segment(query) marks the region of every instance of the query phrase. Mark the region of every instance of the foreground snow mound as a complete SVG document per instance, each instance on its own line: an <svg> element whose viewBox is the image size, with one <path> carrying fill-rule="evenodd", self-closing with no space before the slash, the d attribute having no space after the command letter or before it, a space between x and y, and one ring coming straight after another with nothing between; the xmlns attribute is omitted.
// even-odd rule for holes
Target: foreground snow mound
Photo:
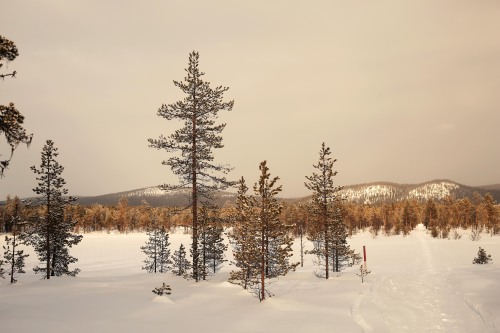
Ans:
<svg viewBox="0 0 500 333"><path fill-rule="evenodd" d="M153 298L153 302L156 303L168 304L172 304L174 303L168 296L164 295L162 296L157 296Z"/></svg>

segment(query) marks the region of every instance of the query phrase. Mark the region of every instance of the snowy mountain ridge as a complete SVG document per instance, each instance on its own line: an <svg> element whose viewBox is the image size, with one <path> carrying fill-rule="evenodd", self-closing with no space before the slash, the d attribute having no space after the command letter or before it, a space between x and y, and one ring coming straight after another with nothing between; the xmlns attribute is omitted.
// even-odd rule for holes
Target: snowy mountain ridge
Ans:
<svg viewBox="0 0 500 333"><path fill-rule="evenodd" d="M471 199L474 192L477 192L483 196L488 192L492 194L496 201L500 203L500 190L488 186L482 187L472 187L464 185L448 180L435 180L420 184L401 184L386 182L378 182L345 186L341 192L348 202L363 204L375 204L396 202L406 200L410 200L425 201L431 198L437 200L441 200L448 196L453 196L457 199L466 197ZM106 205L116 205L121 197L126 197L128 201L129 205L140 205L144 200L153 206L184 206L188 204L191 192L190 188L176 191L164 191L156 186L134 190L91 197L80 197L79 203L85 205L96 203ZM216 204L222 205L235 200L236 194L232 192L222 191L217 193ZM296 202L306 200L310 197L303 197L301 198L284 198L283 200Z"/></svg>
<svg viewBox="0 0 500 333"><path fill-rule="evenodd" d="M348 202L367 204L372 204L394 202L405 200L410 200L425 201L429 199L441 200L449 196L453 196L457 199L468 197L470 199L475 191L484 196L485 192L490 192L498 202L500 198L500 191L496 190L489 190L477 187L470 187L448 180L436 180L420 184L409 184L405 185L393 183L376 183L347 186L340 192Z"/></svg>

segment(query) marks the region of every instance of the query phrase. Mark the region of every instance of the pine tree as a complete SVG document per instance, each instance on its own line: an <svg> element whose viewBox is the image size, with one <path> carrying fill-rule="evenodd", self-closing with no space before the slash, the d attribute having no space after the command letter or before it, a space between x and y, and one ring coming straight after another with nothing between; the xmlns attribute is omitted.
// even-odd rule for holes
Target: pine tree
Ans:
<svg viewBox="0 0 500 333"><path fill-rule="evenodd" d="M152 212L150 207L148 207L148 211L151 221L147 227L148 240L144 246L141 246L141 250L145 253L147 257L144 261L144 265L142 269L146 270L150 273L154 273L158 272L163 273L169 270L171 262L170 258L169 241L169 235L164 226L160 226L156 215Z"/></svg>
<svg viewBox="0 0 500 333"><path fill-rule="evenodd" d="M5 241L6 245L3 246L4 252L4 258L8 268L7 272L10 277L10 283L14 283L17 282L17 276L20 274L25 273L24 268L25 264L24 259L30 255L24 253L24 251L16 248L21 244L24 244L23 235L19 235L18 232L20 226L19 205L19 199L16 197L14 201L14 209L11 224L10 222L11 227L12 237L5 236Z"/></svg>
<svg viewBox="0 0 500 333"><path fill-rule="evenodd" d="M484 248L479 247L478 254L478 256L477 257L473 259L473 264L486 264L493 260L492 259L491 255L485 253L487 252L483 249Z"/></svg>
<svg viewBox="0 0 500 333"><path fill-rule="evenodd" d="M340 205L341 199L339 192L343 187L334 186L333 177L338 173L332 169L336 160L330 157L331 153L330 148L325 146L322 142L318 164L312 166L318 171L309 176L305 177L309 181L305 183L306 188L313 191L312 197L309 207L311 224L309 230L309 239L313 242L314 248L308 252L317 256L316 264L320 266L321 270L318 275L323 276L328 280L330 268L332 265L332 270L338 272L342 263L348 256L349 248L346 241L347 235L347 229L343 221L342 212Z"/></svg>
<svg viewBox="0 0 500 333"><path fill-rule="evenodd" d="M258 284L259 264L259 244L256 236L259 231L255 222L257 218L254 213L252 200L254 199L247 195L248 188L242 176L238 183L238 188L235 213L232 217L234 224L232 230L229 234L234 260L230 263L239 269L230 271L229 282L240 285L245 289L251 289Z"/></svg>
<svg viewBox="0 0 500 333"><path fill-rule="evenodd" d="M163 149L169 152L180 152L180 154L166 160L162 164L170 166L172 170L180 179L180 185L160 185L163 190L172 190L191 189L192 232L193 274L195 281L199 281L198 232L198 204L210 201L214 192L234 185L223 176L230 171L230 166L214 164L213 149L218 149L223 147L221 134L226 124L215 125L219 110L231 111L234 101L223 102L223 95L229 88L220 86L213 89L209 83L202 80L203 73L198 69L199 57L198 51L189 54L189 64L184 82L174 81L174 85L181 89L186 95L184 99L173 104L162 105L157 114L169 120L175 119L184 122L184 126L167 137L161 136L157 140L149 139L150 148Z"/></svg>
<svg viewBox="0 0 500 333"><path fill-rule="evenodd" d="M185 248L183 244L181 244L178 250L175 251L172 260L172 271L175 275L187 277L190 269L193 267L187 258L187 254Z"/></svg>
<svg viewBox="0 0 500 333"><path fill-rule="evenodd" d="M9 158L4 160L0 160L0 177L4 175L4 171L8 167L14 151L20 143L23 143L29 145L32 139L32 135L28 135L23 127L24 117L15 107L14 103L9 103L9 106L0 105L0 134L4 135L11 150L10 153ZM3 66L3 62L13 61L19 54L17 47L13 42L0 35L0 70ZM16 71L11 72L13 73L1 74L0 72L0 78L3 80L6 76L15 77Z"/></svg>
<svg viewBox="0 0 500 333"><path fill-rule="evenodd" d="M44 208L42 214L38 216L34 224L28 233L27 242L34 247L40 261L45 263L44 267L36 266L33 270L37 273L41 273L45 274L45 278L50 279L51 276L59 276L64 275L75 276L80 270L77 268L69 271L69 265L78 261L77 259L69 254L69 248L77 244L82 240L83 236L72 233L77 221L67 220L64 217L64 208L76 200L76 198L70 197L65 197L69 191L63 188L66 183L61 176L64 169L57 161L58 149L54 147L53 141L47 140L43 148L41 156L42 161L39 170L34 166L30 167L37 176L38 185L33 191L42 197L38 197L36 203Z"/></svg>
<svg viewBox="0 0 500 333"><path fill-rule="evenodd" d="M283 187L275 185L280 177L275 177L271 179L267 162L263 160L259 167L261 174L259 180L254 186L255 197L245 195L248 189L243 177L239 182L236 212L234 217L235 223L233 230L230 235L233 246L234 263L241 271L231 271L229 282L242 285L246 289L251 289L256 293L260 301L264 300L270 294L267 287L270 279L285 275L291 270L295 270L299 263L289 263L292 255L293 235L293 225L287 225L280 220L283 207L277 200L276 196Z"/></svg>
<svg viewBox="0 0 500 333"><path fill-rule="evenodd" d="M28 254L24 254L24 250L18 250L17 248L20 243L18 236L17 238L15 232L12 237L6 236L5 239L6 245L3 246L4 252L4 258L8 268L7 273L10 277L10 283L14 283L17 282L17 276L20 274L25 273L24 268L25 264L24 259L30 255Z"/></svg>
<svg viewBox="0 0 500 333"><path fill-rule="evenodd" d="M283 207L277 200L276 196L282 189L281 185L276 187L276 183L279 179L279 177L270 178L269 168L267 166L267 161L262 161L259 167L261 174L259 180L254 186L254 192L256 196L256 200L250 201L253 203L257 218L256 225L258 232L256 236L259 246L260 277L259 298L262 302L266 296L266 280L286 275L290 270L294 270L299 263L290 264L289 259L292 255L293 235L292 237L293 226L282 223L279 217L282 211Z"/></svg>

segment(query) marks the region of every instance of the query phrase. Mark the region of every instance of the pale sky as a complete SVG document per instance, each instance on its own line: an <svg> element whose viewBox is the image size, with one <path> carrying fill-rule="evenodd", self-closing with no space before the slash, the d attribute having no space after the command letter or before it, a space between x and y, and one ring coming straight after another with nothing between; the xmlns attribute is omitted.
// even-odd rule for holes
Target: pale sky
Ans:
<svg viewBox="0 0 500 333"><path fill-rule="evenodd" d="M42 147L47 139L52 139L60 151L59 161L65 168L63 175L71 195L97 195L177 182L169 167L160 164L171 155L148 147L147 139L170 134L182 124L157 117L157 110L163 104L174 103L184 97L171 81L183 80L189 52L196 49L200 54L200 68L213 86L227 86L226 100L235 99L234 111L221 113L219 120L228 124L223 134L225 147L215 152L216 162L231 164L234 168L230 177L236 180L244 175L249 185L257 181L259 162L267 160L272 176L280 176L284 197L309 195L303 184L306 175L311 175L322 141L331 147L336 164L338 186L378 181L417 183L439 178L447 178L466 185L482 185L500 183L499 127L500 123L500 2L493 0L469 1L458 0L306 1L226 1L32 0L1 1L0 34L16 43L21 55L7 68L18 72L17 78L0 81L0 105L13 101L26 118L25 128L35 136L31 147L19 146L4 178L0 180L0 200L8 195L31 196L37 183L30 166L39 166ZM2 145L1 154L8 154L8 149Z"/></svg>

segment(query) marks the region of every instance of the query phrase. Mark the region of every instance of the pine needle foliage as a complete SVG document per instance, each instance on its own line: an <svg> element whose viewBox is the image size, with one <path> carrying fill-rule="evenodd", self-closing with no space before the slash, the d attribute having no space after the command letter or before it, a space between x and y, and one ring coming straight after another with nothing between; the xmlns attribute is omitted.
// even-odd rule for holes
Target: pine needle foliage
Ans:
<svg viewBox="0 0 500 333"><path fill-rule="evenodd" d="M335 272L339 272L342 264L348 258L349 248L347 244L347 229L343 221L341 206L341 197L339 193L342 187L334 185L333 178L338 174L333 169L334 163L338 160L330 158L331 152L329 147L322 143L318 163L312 166L317 170L310 176L306 176L307 182L305 182L306 188L312 191L312 197L308 207L310 214L309 238L315 247L307 253L316 255L317 259L315 263L319 266L320 270L317 275L328 279L330 275L330 269Z"/></svg>
<svg viewBox="0 0 500 333"><path fill-rule="evenodd" d="M4 171L9 165L13 154L18 145L22 143L29 145L32 139L32 135L27 133L23 127L24 117L15 107L14 103L10 103L7 105L0 105L0 135L4 135L8 145L10 146L10 153L8 158L0 160L0 177L4 176ZM13 61L19 54L16 46L14 42L0 35L0 69L4 66L3 62ZM3 80L6 76L15 77L16 73L15 71L7 74L0 73L0 78Z"/></svg>
<svg viewBox="0 0 500 333"><path fill-rule="evenodd" d="M215 124L220 110L230 111L233 107L234 101L224 102L223 97L228 88L219 86L215 88L210 87L210 83L203 80L204 73L199 70L199 53L194 51L189 56L189 64L186 70L187 75L182 82L174 81L174 85L178 87L185 95L184 100L171 104L163 104L158 111L158 115L168 120L177 120L183 122L183 126L167 137L162 135L157 139L149 139L149 146L158 149L177 154L164 161L163 164L169 166L174 174L179 177L180 183L176 185L166 184L159 186L166 191L187 189L191 191L190 197L192 217L192 229L193 277L197 282L200 277L199 273L198 240L198 203L208 203L213 197L215 191L224 189L235 184L224 177L232 169L227 165L215 164L213 150L223 148L221 133L227 124Z"/></svg>
<svg viewBox="0 0 500 333"><path fill-rule="evenodd" d="M155 294L159 296L168 295L170 295L172 291L170 285L167 285L163 282L161 287L156 287L151 291Z"/></svg>
<svg viewBox="0 0 500 333"><path fill-rule="evenodd" d="M37 175L38 185L33 191L39 196L33 204L43 207L42 213L37 217L27 233L27 243L33 246L40 262L45 263L45 266L36 266L33 270L37 273L43 273L48 280L52 276L59 276L64 275L75 276L80 270L77 268L70 270L69 265L79 260L69 254L69 248L78 244L84 236L75 234L72 231L78 221L66 220L64 216L64 208L77 200L73 197L67 197L68 190L64 188L65 182L61 175L64 169L56 160L59 154L52 140L47 140L42 151L40 169L32 165L31 170Z"/></svg>

